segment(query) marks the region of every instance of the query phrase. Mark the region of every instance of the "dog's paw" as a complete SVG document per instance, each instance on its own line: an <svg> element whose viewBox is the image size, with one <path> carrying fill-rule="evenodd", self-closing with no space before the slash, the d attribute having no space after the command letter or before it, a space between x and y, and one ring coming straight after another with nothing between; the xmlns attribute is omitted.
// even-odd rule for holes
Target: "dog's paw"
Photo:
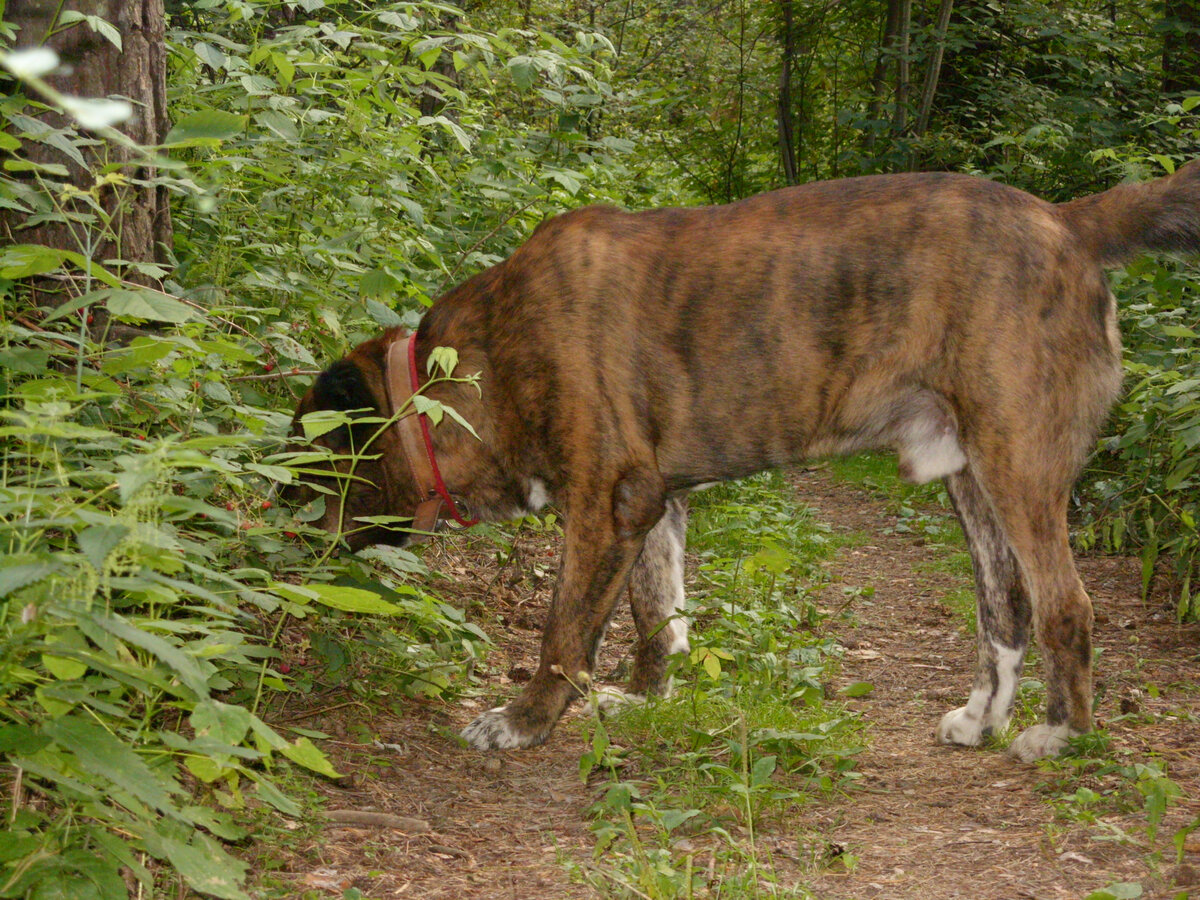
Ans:
<svg viewBox="0 0 1200 900"><path fill-rule="evenodd" d="M1039 724L1026 729L1012 742L1007 751L1009 755L1023 762L1033 762L1039 759L1058 755L1066 748L1068 739L1077 733L1067 725L1052 726L1047 724Z"/></svg>
<svg viewBox="0 0 1200 900"><path fill-rule="evenodd" d="M939 744L978 747L985 735L984 725L981 719L964 706L948 712L942 719L936 731L936 739Z"/></svg>
<svg viewBox="0 0 1200 900"><path fill-rule="evenodd" d="M589 693L589 699L581 711L581 715L590 716L597 713L604 714L612 713L631 705L639 705L645 703L646 699L644 694L628 692L616 687L598 687Z"/></svg>
<svg viewBox="0 0 1200 900"><path fill-rule="evenodd" d="M523 729L516 724L509 706L500 706L492 709L478 717L462 730L461 735L470 747L479 750L506 749L522 749L536 746L544 741L547 733L540 733Z"/></svg>

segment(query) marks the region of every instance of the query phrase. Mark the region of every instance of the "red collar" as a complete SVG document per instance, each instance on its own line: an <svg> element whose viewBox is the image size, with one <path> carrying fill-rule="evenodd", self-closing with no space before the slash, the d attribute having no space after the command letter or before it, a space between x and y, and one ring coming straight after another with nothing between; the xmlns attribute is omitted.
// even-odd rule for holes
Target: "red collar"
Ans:
<svg viewBox="0 0 1200 900"><path fill-rule="evenodd" d="M478 523L477 519L465 519L460 513L440 473L429 428L428 415L411 410L394 423L398 438L421 497L413 517L414 541L422 539L421 532L433 532L444 505L452 519L466 528ZM405 341L395 341L389 346L386 357L385 376L393 415L419 390L420 382L416 357L416 334L412 333Z"/></svg>

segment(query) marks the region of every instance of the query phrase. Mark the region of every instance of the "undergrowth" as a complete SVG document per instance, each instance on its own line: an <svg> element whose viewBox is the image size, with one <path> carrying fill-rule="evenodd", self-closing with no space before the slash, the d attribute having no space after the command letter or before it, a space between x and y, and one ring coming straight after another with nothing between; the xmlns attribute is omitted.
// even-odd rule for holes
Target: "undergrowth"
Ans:
<svg viewBox="0 0 1200 900"><path fill-rule="evenodd" d="M793 871L780 871L771 844L759 840L759 830L783 827L788 809L814 795L847 789L855 780L854 757L861 747L860 727L853 715L825 696L841 648L813 630L823 617L811 595L827 582L821 566L839 544L832 534L801 509L781 476L774 473L711 489L694 499L688 546L699 557L699 588L689 600L687 613L694 626L691 652L673 661L681 685L673 696L626 708L613 718L590 722L590 748L581 761L581 776L605 786L591 813L598 845L591 865L573 865L576 876L611 897L675 898L715 889L715 896L759 897L806 896Z"/></svg>

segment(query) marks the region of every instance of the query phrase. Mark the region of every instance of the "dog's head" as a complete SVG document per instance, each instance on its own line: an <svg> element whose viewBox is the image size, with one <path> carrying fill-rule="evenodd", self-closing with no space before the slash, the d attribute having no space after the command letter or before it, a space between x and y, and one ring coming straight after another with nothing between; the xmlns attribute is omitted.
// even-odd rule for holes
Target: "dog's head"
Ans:
<svg viewBox="0 0 1200 900"><path fill-rule="evenodd" d="M282 500L296 508L314 504L318 515L313 524L332 534L341 534L352 551L374 544L404 545L409 539L409 533L400 529L407 523L373 523L363 518L412 516L420 498L410 473L404 470L394 428L388 421L393 413L386 388L385 341L378 337L364 343L320 374L297 406L291 428L295 441L288 449L299 455L293 465L299 477L279 493Z"/></svg>

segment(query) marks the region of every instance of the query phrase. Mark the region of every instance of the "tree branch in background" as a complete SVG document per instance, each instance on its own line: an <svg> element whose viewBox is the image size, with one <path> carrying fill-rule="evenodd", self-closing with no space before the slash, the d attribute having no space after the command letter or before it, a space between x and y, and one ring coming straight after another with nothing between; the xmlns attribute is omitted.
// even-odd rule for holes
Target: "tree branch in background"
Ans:
<svg viewBox="0 0 1200 900"><path fill-rule="evenodd" d="M947 31L953 8L953 0L941 0L935 31L935 42L933 50L929 57L923 89L913 133L914 137L920 138L926 133L929 121L944 54Z"/></svg>

